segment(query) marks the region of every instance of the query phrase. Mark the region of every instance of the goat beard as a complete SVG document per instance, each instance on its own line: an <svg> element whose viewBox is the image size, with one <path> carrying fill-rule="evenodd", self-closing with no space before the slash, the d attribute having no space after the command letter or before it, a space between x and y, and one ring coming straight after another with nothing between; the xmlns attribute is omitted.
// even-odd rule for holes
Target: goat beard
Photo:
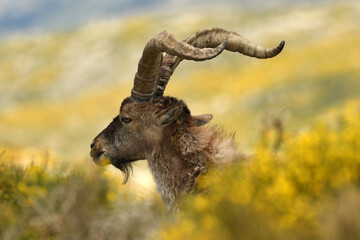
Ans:
<svg viewBox="0 0 360 240"><path fill-rule="evenodd" d="M132 174L133 170L131 162L124 162L123 160L117 159L114 161L113 161L112 165L119 169L122 173L124 177L123 182L124 185L128 180L131 172Z"/></svg>

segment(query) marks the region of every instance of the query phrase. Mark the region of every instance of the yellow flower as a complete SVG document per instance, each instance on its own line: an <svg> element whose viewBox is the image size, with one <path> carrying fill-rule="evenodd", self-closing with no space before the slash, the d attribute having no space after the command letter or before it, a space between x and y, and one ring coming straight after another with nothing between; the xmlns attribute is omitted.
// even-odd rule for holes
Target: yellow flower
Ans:
<svg viewBox="0 0 360 240"><path fill-rule="evenodd" d="M194 203L194 208L198 211L206 210L209 206L209 199L203 196L197 196L196 198L195 196Z"/></svg>
<svg viewBox="0 0 360 240"><path fill-rule="evenodd" d="M116 201L117 197L116 193L112 191L108 191L106 195L106 199L110 202L112 202Z"/></svg>

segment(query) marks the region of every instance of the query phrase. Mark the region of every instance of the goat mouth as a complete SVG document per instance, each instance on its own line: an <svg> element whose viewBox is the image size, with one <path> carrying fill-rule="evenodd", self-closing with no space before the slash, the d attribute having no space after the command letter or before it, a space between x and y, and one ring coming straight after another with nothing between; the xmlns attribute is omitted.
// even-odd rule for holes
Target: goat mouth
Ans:
<svg viewBox="0 0 360 240"><path fill-rule="evenodd" d="M91 148L90 155L95 161L95 159L99 159L101 156L102 155L106 152L102 150L100 150L93 148L92 150Z"/></svg>
<svg viewBox="0 0 360 240"><path fill-rule="evenodd" d="M99 166L104 166L109 165L111 164L117 168L122 169L124 165L129 165L136 160L115 159L113 159L110 157L105 156L105 151L102 151L95 154L91 154L91 156L93 160L94 163Z"/></svg>
<svg viewBox="0 0 360 240"><path fill-rule="evenodd" d="M112 164L111 160L108 158L104 156L105 151L91 151L90 154L92 158L94 163L99 166L105 166L111 164Z"/></svg>
<svg viewBox="0 0 360 240"><path fill-rule="evenodd" d="M101 158L99 158L93 159L94 163L99 166L104 166L112 164L111 160L107 158L103 157Z"/></svg>

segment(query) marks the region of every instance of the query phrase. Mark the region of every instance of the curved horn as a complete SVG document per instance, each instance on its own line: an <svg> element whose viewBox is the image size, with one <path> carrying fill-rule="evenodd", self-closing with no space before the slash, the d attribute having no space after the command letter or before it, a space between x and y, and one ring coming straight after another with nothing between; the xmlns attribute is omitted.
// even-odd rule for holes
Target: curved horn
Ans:
<svg viewBox="0 0 360 240"><path fill-rule="evenodd" d="M226 41L222 41L215 48L197 48L188 44L185 42L178 41L174 36L166 31L163 31L155 37L148 41L145 47L141 58L138 65L138 70L134 79L134 86L131 93L131 98L136 101L149 101L154 95L155 89L159 76L159 71L162 60L162 53L165 52L170 55L180 57L178 58L197 61L204 61L215 57L223 51L226 45Z"/></svg>
<svg viewBox="0 0 360 240"><path fill-rule="evenodd" d="M200 48L209 47L213 47L225 40L227 41L225 49L234 52L238 52L248 56L262 59L267 58L271 58L277 55L281 52L285 45L285 41L282 41L277 47L271 48L266 48L255 44L251 42L237 33L232 31L228 31L221 28L214 28L208 29L201 30L184 40L187 43L195 47ZM156 92L155 93L156 96L162 96L168 82L171 76L179 64L183 60L179 57L167 54L164 58L163 62L160 68L160 74Z"/></svg>

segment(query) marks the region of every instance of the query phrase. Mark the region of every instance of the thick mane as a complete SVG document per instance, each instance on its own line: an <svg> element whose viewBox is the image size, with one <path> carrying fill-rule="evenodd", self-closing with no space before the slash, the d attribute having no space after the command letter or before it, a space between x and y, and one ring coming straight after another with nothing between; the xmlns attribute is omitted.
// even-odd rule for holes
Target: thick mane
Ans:
<svg viewBox="0 0 360 240"><path fill-rule="evenodd" d="M207 172L208 168L215 165L222 165L244 157L237 151L237 145L234 139L234 134L227 136L222 129L216 126L196 126L191 123L191 117L190 112L184 103L174 98L165 97L157 100L161 104L165 103L172 104L183 104L183 111L178 119L165 128L161 140L154 149L152 156L148 159L150 169L153 175L159 190L164 200L170 207L175 206L181 195L191 192L194 188L195 181L199 175Z"/></svg>
<svg viewBox="0 0 360 240"><path fill-rule="evenodd" d="M241 154L238 150L237 144L235 140L235 132L229 135L228 136L220 126L213 126L195 127L191 129L199 140L199 145L204 146L202 150L207 153L207 162L216 165L221 165L233 162L237 160L246 158L245 155Z"/></svg>

